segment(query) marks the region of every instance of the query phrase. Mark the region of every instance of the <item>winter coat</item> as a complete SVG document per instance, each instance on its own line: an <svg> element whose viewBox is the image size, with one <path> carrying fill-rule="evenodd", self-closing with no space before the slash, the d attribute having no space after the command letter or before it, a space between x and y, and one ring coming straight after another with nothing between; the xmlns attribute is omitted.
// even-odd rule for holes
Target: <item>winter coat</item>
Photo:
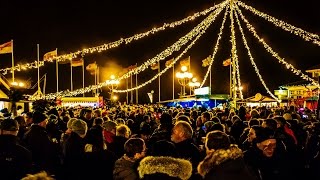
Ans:
<svg viewBox="0 0 320 180"><path fill-rule="evenodd" d="M32 160L31 153L29 150L22 146L18 144L17 137L12 135L1 135L0 138L0 175L1 179L5 179L12 180L20 179L29 173L32 173L31 168L32 170Z"/></svg>
<svg viewBox="0 0 320 180"><path fill-rule="evenodd" d="M148 180L167 180L169 179L186 180L190 178L192 174L192 165L190 161L183 159L175 158L171 157L167 157L161 156L163 157L148 156L143 159L140 163L139 167L138 168L139 176L141 179Z"/></svg>
<svg viewBox="0 0 320 180"><path fill-rule="evenodd" d="M255 180L258 178L254 174L246 165L243 159L243 154L242 150L238 148L236 144L232 144L229 149L220 149L209 152L205 159L199 164L198 169L199 174L203 176L204 179L225 180L231 180L235 179L242 180Z"/></svg>
<svg viewBox="0 0 320 180"><path fill-rule="evenodd" d="M188 139L178 143L175 143L177 152L178 153L178 157L181 158L186 159L191 161L194 172L200 161L200 157L201 157L200 151L196 145L194 144L192 139Z"/></svg>
<svg viewBox="0 0 320 180"><path fill-rule="evenodd" d="M122 157L116 161L115 166L113 172L113 179L116 180L135 180L139 179L138 176L137 168L138 162L134 162L127 160L123 157Z"/></svg>

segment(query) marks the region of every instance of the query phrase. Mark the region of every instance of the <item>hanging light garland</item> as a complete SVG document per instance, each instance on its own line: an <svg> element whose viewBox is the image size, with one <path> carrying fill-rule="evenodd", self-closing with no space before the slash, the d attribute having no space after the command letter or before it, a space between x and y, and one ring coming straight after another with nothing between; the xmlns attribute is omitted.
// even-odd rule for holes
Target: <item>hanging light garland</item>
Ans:
<svg viewBox="0 0 320 180"><path fill-rule="evenodd" d="M221 37L223 33L224 26L226 21L226 18L228 13L229 5L227 5L226 10L224 15L222 24L220 28L220 32L219 32L215 47L214 46L214 50L212 54L211 59L209 63L208 69L204 77L202 82L201 83L200 88L202 88L211 70L212 65L214 61L215 56L219 48L219 44L221 39Z"/></svg>
<svg viewBox="0 0 320 180"><path fill-rule="evenodd" d="M198 25L186 35L178 40L178 41L159 54L155 57L151 59L148 60L138 67L132 70L118 78L119 81L125 78L127 78L134 74L137 74L146 69L152 64L164 59L169 56L175 51L177 51L190 40L204 30L205 28L206 27L212 23L228 3L229 0L228 0L216 5L216 10L212 12L209 16ZM93 85L73 91L68 90L55 93L50 93L43 97L46 99L53 99L57 97L74 96L86 93L101 87L106 86L105 82L97 85Z"/></svg>
<svg viewBox="0 0 320 180"><path fill-rule="evenodd" d="M288 63L275 52L264 40L265 39L260 38L260 37L255 30L255 29L248 21L242 13L240 9L238 7L237 10L241 18L246 24L247 27L252 34L258 39L260 43L262 43L266 50L274 57L278 59L279 63L283 64L287 67L286 68L291 70L295 75L299 76L303 79L311 82L311 83L319 88L320 88L319 84L312 78L311 78L307 75L305 75L302 71L295 68L292 64Z"/></svg>
<svg viewBox="0 0 320 180"><path fill-rule="evenodd" d="M80 55L84 56L85 54L98 52L99 53L106 50L117 47L123 43L128 44L135 40L139 40L140 39L164 30L166 30L166 28L174 28L178 26L182 25L188 22L192 21L201 16L204 16L220 7L220 6L225 3L223 2L200 12L195 13L192 15L178 21L173 22L169 23L164 23L161 27L153 28L150 30L142 33L136 34L130 37L126 38L122 38L116 41L101 45L81 50L71 53L62 55L52 58L47 59L39 62L44 65L44 62L52 62L56 60L59 62L65 61L69 61L75 58L79 55ZM15 71L24 70L35 68L38 68L33 65L30 64L36 64L36 62L32 62L34 63L30 63L18 65L14 66L13 68L11 67L0 69L0 71L4 75L13 70Z"/></svg>
<svg viewBox="0 0 320 180"><path fill-rule="evenodd" d="M232 61L236 62L233 64L236 66L232 68L236 68L236 71L237 83L234 85L238 84L239 87L241 87L240 73L239 68L238 57L237 55L236 40L234 26L233 11L234 13L234 5L232 1L231 8L230 17L231 23L231 27L230 25L231 31L231 37L230 35L232 46L232 50L231 48L232 54ZM240 96L241 99L243 99L242 89L239 88ZM232 87L235 88L237 87ZM234 96L236 96L235 94Z"/></svg>
<svg viewBox="0 0 320 180"><path fill-rule="evenodd" d="M319 46L320 46L320 39L319 35L315 34L305 31L302 29L289 24L281 20L275 18L269 15L259 11L256 9L252 7L247 5L244 3L240 1L237 1L237 4L246 9L250 11L256 15L259 16L272 23L276 26L281 28L286 31L290 32L290 33L301 37L306 41L311 41L315 44Z"/></svg>
<svg viewBox="0 0 320 180"><path fill-rule="evenodd" d="M250 59L250 61L255 70L255 71L261 82L264 87L269 95L273 98L277 100L279 103L279 99L270 91L262 77L256 64L254 61L254 60L250 51L250 49L247 43L247 41L244 34L237 12L235 10L235 15L237 23L238 23L239 29L241 33L243 42L248 52L248 55Z"/></svg>

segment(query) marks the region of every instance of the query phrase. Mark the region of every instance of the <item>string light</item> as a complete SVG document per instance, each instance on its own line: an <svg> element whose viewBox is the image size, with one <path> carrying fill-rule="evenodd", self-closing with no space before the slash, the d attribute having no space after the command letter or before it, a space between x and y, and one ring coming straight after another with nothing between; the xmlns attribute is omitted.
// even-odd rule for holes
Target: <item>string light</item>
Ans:
<svg viewBox="0 0 320 180"><path fill-rule="evenodd" d="M308 81L311 81L311 83L319 88L320 88L319 84L312 78L311 78L307 75L305 75L302 71L295 68L292 64L288 63L282 58L261 38L260 37L255 30L255 29L248 21L242 13L240 9L238 7L237 10L241 18L246 24L247 27L252 34L258 39L260 43L262 43L266 50L274 57L278 59L279 63L281 63L285 65L287 69L290 69L294 74L298 76L300 75L301 78Z"/></svg>
<svg viewBox="0 0 320 180"><path fill-rule="evenodd" d="M136 34L130 37L126 38L120 38L119 40L105 44L94 47L84 49L71 53L62 55L52 58L47 59L39 62L43 65L45 61L48 62L53 62L55 59L59 62L65 61L69 61L75 58L79 55L80 55L84 56L85 54L105 51L109 49L118 47L119 46L124 43L128 44L135 40L139 40L140 39L164 30L166 30L166 28L174 28L178 26L182 25L188 22L192 21L201 16L204 16L220 7L225 3L223 2L200 12L197 12L192 15L182 19L178 21L176 21L169 23L164 23L161 27L153 28L150 30L142 33ZM26 64L23 65L17 65L12 68L13 67L3 68L5 69L0 69L0 71L4 76L9 71L15 70L13 71L19 70L19 66L22 67L26 67L24 68L20 68L20 70L25 70L33 68L38 68L34 66L29 66Z"/></svg>
<svg viewBox="0 0 320 180"><path fill-rule="evenodd" d="M123 93L139 89L149 84L155 80L160 76L165 73L168 69L172 68L177 61L193 46L198 39L202 36L212 23L215 19L214 17L209 23L206 23L206 25L193 41L183 50L183 52L178 55L177 58L174 59L172 63L168 64L170 65L168 66L160 72L154 76L149 80L145 82L140 85L129 89L123 90L113 90L114 92L119 93ZM221 12L220 10L219 14Z"/></svg>
<svg viewBox="0 0 320 180"><path fill-rule="evenodd" d="M169 56L175 51L177 51L190 40L197 35L213 22L221 11L222 11L227 4L229 0L226 1L220 4L216 5L216 10L212 12L209 16L198 25L186 35L185 36L181 38L171 46L169 47L153 58L148 60L138 67L132 70L118 78L119 82L122 79L127 78L134 74L137 74L146 69L152 64L164 59ZM46 99L53 99L57 97L74 96L81 94L83 94L102 87L107 85L105 83L101 83L97 85L92 85L84 88L78 89L74 91L62 91L55 93L50 93L43 97Z"/></svg>
<svg viewBox="0 0 320 180"><path fill-rule="evenodd" d="M256 73L265 89L266 89L267 92L270 96L278 101L280 100L270 91L262 77L256 64L257 63L255 63L253 58L249 47L247 43L247 41L244 34L237 12L235 10L235 15L239 29L241 33L243 42L248 52L248 55L250 59L251 63L254 68Z"/></svg>
<svg viewBox="0 0 320 180"><path fill-rule="evenodd" d="M235 84L234 85L238 84L239 87L241 87L241 82L240 77L239 66L237 52L236 44L236 40L234 26L233 11L234 13L234 5L232 1L231 8L230 16L231 24L231 36L232 50L231 48L232 56L232 61L236 62L232 65L234 65L236 66L232 68L236 68L236 74L233 74L233 78L236 78L234 77L235 75L237 79L237 83L233 83ZM243 99L242 89L239 88L240 96L241 99ZM236 95L234 92L234 97L235 99ZM234 86L233 88L235 88Z"/></svg>
<svg viewBox="0 0 320 180"><path fill-rule="evenodd" d="M246 9L250 11L256 15L259 16L272 23L276 26L281 28L286 31L290 32L290 33L301 37L306 41L311 41L315 44L319 46L320 46L320 39L319 35L308 32L302 29L289 24L283 21L264 13L259 11L256 9L252 7L247 5L244 3L240 1L237 1L237 4Z"/></svg>
<svg viewBox="0 0 320 180"><path fill-rule="evenodd" d="M215 47L214 46L214 50L211 57L209 64L208 69L204 77L202 82L201 83L200 88L203 87L203 86L205 82L208 77L209 73L211 70L212 65L214 61L215 56L219 48L219 44L221 39L221 37L223 33L224 26L226 21L226 18L228 13L229 5L226 7L226 11L224 15L222 24L220 28L220 32L219 32Z"/></svg>

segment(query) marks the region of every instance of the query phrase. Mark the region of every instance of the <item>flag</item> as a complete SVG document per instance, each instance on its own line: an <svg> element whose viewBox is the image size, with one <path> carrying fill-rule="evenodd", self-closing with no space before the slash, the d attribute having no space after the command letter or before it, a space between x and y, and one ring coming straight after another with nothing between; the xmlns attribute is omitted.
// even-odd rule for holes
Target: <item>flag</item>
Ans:
<svg viewBox="0 0 320 180"><path fill-rule="evenodd" d="M173 63L174 59L173 57L172 59L171 59L167 61L166 60L165 66L168 67Z"/></svg>
<svg viewBox="0 0 320 180"><path fill-rule="evenodd" d="M209 66L210 65L211 57L210 55L209 57L208 57L203 60L202 61L202 66L205 67Z"/></svg>
<svg viewBox="0 0 320 180"><path fill-rule="evenodd" d="M223 62L223 66L229 66L231 63L231 59L230 58L224 61Z"/></svg>
<svg viewBox="0 0 320 180"><path fill-rule="evenodd" d="M71 66L74 67L82 66L84 63L84 62L83 58L79 58L81 59L72 59L71 62Z"/></svg>
<svg viewBox="0 0 320 180"><path fill-rule="evenodd" d="M184 59L180 61L180 65L183 66L188 66L189 68L190 64L190 55L189 57Z"/></svg>
<svg viewBox="0 0 320 180"><path fill-rule="evenodd" d="M130 71L136 68L137 68L137 64L133 65L130 65L127 69Z"/></svg>
<svg viewBox="0 0 320 180"><path fill-rule="evenodd" d="M51 51L44 54L43 59L44 60L50 60L56 57L57 55L57 49L52 51Z"/></svg>
<svg viewBox="0 0 320 180"><path fill-rule="evenodd" d="M90 72L95 71L97 69L97 65L95 61L94 63L91 63L86 66L86 70Z"/></svg>
<svg viewBox="0 0 320 180"><path fill-rule="evenodd" d="M12 45L12 41L8 41L10 42L7 42L3 44L0 45L0 54L12 53L12 47L13 49Z"/></svg>
<svg viewBox="0 0 320 180"><path fill-rule="evenodd" d="M153 70L157 70L159 67L159 63L154 63L152 64L151 65L151 69Z"/></svg>

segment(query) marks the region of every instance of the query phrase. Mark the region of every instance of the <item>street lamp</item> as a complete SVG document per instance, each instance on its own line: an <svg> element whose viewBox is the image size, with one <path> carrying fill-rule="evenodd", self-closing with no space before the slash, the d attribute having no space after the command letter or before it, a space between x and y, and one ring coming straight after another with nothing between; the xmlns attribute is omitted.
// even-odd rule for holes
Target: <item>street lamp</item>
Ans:
<svg viewBox="0 0 320 180"><path fill-rule="evenodd" d="M110 78L110 80L106 80L106 84L110 91L110 95L112 95L109 97L113 98L113 90L116 89L117 89L117 88L120 83L120 81L116 79L114 78L116 78L115 75L111 75Z"/></svg>
<svg viewBox="0 0 320 180"><path fill-rule="evenodd" d="M194 79L193 77L191 82L189 82L188 86L189 84L190 90L190 95L192 90L193 92L195 88L200 87L200 82L197 81L197 78L194 77Z"/></svg>
<svg viewBox="0 0 320 180"><path fill-rule="evenodd" d="M181 69L182 72L178 72L177 71L176 76L178 79L179 84L182 86L181 89L180 97L181 96L185 96L186 92L185 94L185 88L187 84L188 86L188 83L193 76L193 74L189 72L187 72L188 68L186 66L182 66Z"/></svg>

